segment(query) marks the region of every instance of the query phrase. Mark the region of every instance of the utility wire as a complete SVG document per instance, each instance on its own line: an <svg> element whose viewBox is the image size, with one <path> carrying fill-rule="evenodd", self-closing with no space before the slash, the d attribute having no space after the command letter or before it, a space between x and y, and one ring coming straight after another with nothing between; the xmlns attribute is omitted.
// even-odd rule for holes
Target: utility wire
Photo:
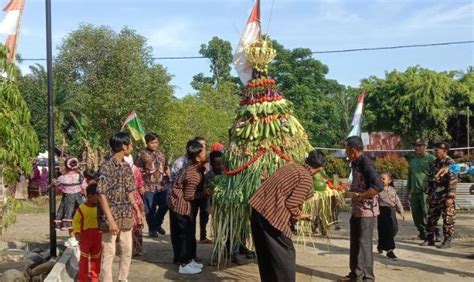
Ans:
<svg viewBox="0 0 474 282"><path fill-rule="evenodd" d="M312 51L311 54L325 54L338 53L361 52L367 51L388 50L398 49L413 48L417 48L434 47L441 46L458 45L473 44L474 40L469 40L467 41L457 41L434 43L421 44L403 45L393 46L377 47L355 48L351 49L331 50ZM164 57L153 57L152 60L183 60L200 59L204 59L208 57L202 56L166 56ZM22 58L21 61L42 61L47 60L44 58Z"/></svg>
<svg viewBox="0 0 474 282"><path fill-rule="evenodd" d="M396 49L409 48L431 47L438 46L457 45L466 44L470 44L474 43L474 41L455 41L453 42L446 42L436 43L424 44L402 45L397 46L379 47L358 48L350 49L335 50L321 51L313 51L312 54L317 54L338 53L354 52L363 51L386 50Z"/></svg>

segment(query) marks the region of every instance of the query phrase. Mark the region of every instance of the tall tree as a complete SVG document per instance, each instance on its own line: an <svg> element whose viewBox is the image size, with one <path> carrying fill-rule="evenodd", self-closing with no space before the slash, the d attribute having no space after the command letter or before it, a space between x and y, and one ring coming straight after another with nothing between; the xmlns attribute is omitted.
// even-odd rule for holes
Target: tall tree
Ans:
<svg viewBox="0 0 474 282"><path fill-rule="evenodd" d="M40 149L47 150L47 138L48 134L47 129L47 73L44 66L37 64L30 67L30 73L26 75L19 77L19 87L21 94L30 108L32 119L36 121L33 125L39 139ZM54 79L54 102L55 124L55 139L57 144L62 145L65 143L66 133L70 130L72 125L69 113L78 114L78 110L80 106L81 102L76 95L71 95L67 88L63 87L60 80ZM55 74L55 78L59 76ZM53 73L57 74L54 70Z"/></svg>
<svg viewBox="0 0 474 282"><path fill-rule="evenodd" d="M72 32L65 38L60 46L56 61L56 70L62 83L70 90L70 95L77 97L81 102L79 109L81 115L85 115L92 122L91 126L98 130L92 131L101 135L102 143L106 144L107 138L120 129L125 117L133 110L137 112L147 131L165 132L167 114L174 109L169 106L173 99L173 88L170 84L171 77L161 65L153 64L152 51L150 47L146 45L146 39L132 30L126 27L119 32L115 32L106 26L81 25L78 30ZM167 139L162 141L167 144ZM166 139L168 135L164 134Z"/></svg>
<svg viewBox="0 0 474 282"><path fill-rule="evenodd" d="M466 91L456 87L455 78L456 72L437 72L416 66L408 68L405 72L393 71L385 74L385 79L371 77L362 81L362 86L367 92L365 114L367 127L371 131L393 131L404 137L402 141L409 142L415 138L420 136L432 141L451 139L448 129L448 121L461 109L457 108L462 104L468 104L473 92ZM456 89L460 90L456 95Z"/></svg>
<svg viewBox="0 0 474 282"><path fill-rule="evenodd" d="M38 152L38 141L37 136L30 123L31 116L30 111L26 103L20 94L17 83L17 71L15 65L8 61L6 57L8 50L5 46L0 46L0 73L5 74L0 77L0 113L0 173L2 173L6 182L14 181L18 173L18 168L30 174L32 161Z"/></svg>
<svg viewBox="0 0 474 282"><path fill-rule="evenodd" d="M295 113L307 131L311 143L315 146L329 146L339 142L341 130L334 125L341 123L341 110L335 101L342 98L345 99L342 95L346 93L344 87L334 80L327 79L328 67L312 57L311 50L306 48L297 48L292 50L286 49L276 41L272 41L273 46L277 51L277 55L270 67L270 71L279 82L279 89L284 92L287 99L294 103Z"/></svg>
<svg viewBox="0 0 474 282"><path fill-rule="evenodd" d="M193 81L191 84L194 89L198 90L204 84L217 84L224 81L233 81L237 83L237 79L231 76L232 50L231 43L218 37L214 37L206 44L202 44L199 53L203 56L209 59L210 63L210 70L213 76L208 77L201 73L198 74L193 77Z"/></svg>

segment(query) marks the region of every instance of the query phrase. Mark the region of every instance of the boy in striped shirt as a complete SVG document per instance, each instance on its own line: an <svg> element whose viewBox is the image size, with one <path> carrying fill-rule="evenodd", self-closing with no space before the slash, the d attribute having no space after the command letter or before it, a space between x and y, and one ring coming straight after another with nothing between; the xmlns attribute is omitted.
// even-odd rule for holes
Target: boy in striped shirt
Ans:
<svg viewBox="0 0 474 282"><path fill-rule="evenodd" d="M291 162L283 166L267 179L250 200L249 204L252 208L251 219L251 229L257 255L261 281L275 281L290 282L295 281L296 264L295 259L295 250L291 238L292 232L290 228L297 220L310 220L310 216L302 213L301 208L304 202L312 196L313 175L322 170L326 162L326 157L321 151L315 150L310 153L303 165Z"/></svg>

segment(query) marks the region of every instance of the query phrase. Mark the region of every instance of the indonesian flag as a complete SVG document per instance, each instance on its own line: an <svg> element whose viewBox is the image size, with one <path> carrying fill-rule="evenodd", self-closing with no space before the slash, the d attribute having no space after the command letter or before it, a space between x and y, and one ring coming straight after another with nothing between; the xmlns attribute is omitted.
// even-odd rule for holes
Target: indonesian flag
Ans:
<svg viewBox="0 0 474 282"><path fill-rule="evenodd" d="M233 57L233 63L242 83L246 85L248 81L252 79L252 65L247 59L245 55L245 46L250 44L261 38L260 13L260 2L261 1L257 0L254 6L250 15L246 26Z"/></svg>
<svg viewBox="0 0 474 282"><path fill-rule="evenodd" d="M354 114L353 120L351 125L353 126L353 127L348 137L355 136L360 136L361 134L361 123L363 108L364 101L365 95L365 91L363 90L360 94L358 98L358 102L357 107Z"/></svg>
<svg viewBox="0 0 474 282"><path fill-rule="evenodd" d="M10 1L3 10L7 13L4 19L0 24L0 34L8 35L5 45L9 48L10 51L7 55L7 59L14 62L16 53L16 49L18 36L18 32L21 15L24 7L24 0L10 0Z"/></svg>
<svg viewBox="0 0 474 282"><path fill-rule="evenodd" d="M122 130L127 126L134 140L139 141L137 140L142 140L145 145L146 145L145 138L145 132L140 120L137 115L135 111L132 111L128 117L126 119L122 126Z"/></svg>

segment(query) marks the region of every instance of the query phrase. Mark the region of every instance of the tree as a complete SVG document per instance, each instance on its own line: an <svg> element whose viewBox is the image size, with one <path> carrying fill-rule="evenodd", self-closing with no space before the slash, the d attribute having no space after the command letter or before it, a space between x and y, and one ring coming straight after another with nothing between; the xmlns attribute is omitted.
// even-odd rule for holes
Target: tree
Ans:
<svg viewBox="0 0 474 282"><path fill-rule="evenodd" d="M221 82L226 81L232 81L238 84L238 80L234 77L231 76L232 51L231 43L218 37L214 37L206 44L202 44L199 53L203 56L209 59L210 63L210 70L212 74L212 77L208 77L201 73L198 74L193 77L193 81L191 84L194 89L199 90L203 84L208 84L215 85Z"/></svg>
<svg viewBox="0 0 474 282"><path fill-rule="evenodd" d="M26 103L20 94L17 83L16 66L6 59L7 48L0 45L0 69L3 74L0 78L0 117L0 173L3 173L4 178L7 183L15 180L20 169L26 173L30 173L32 161L38 152L38 140L34 130L30 123L31 115Z"/></svg>
<svg viewBox="0 0 474 282"><path fill-rule="evenodd" d="M405 143L411 142L414 138L419 137L434 141L451 139L448 129L448 121L460 110L459 106L468 104L473 92L458 86L454 79L456 72L437 72L416 66L408 68L405 72L393 71L385 74L385 79L370 77L362 81L362 88L367 90L366 105L364 115L367 127L371 131L391 131L401 135ZM456 89L459 90L456 95Z"/></svg>
<svg viewBox="0 0 474 282"><path fill-rule="evenodd" d="M325 77L329 71L327 66L312 57L311 50L306 48L298 48L291 50L286 49L276 41L272 41L273 46L277 51L277 55L270 67L271 71L279 82L279 89L284 92L287 99L294 103L295 113L307 131L311 143L316 146L329 146L340 142L340 137L341 129L336 126L342 123L341 117L345 109L340 108L336 100L344 100L347 93L344 87L334 80L330 80Z"/></svg>
<svg viewBox="0 0 474 282"><path fill-rule="evenodd" d="M70 95L81 101L77 110L89 120L94 133L100 135L101 144L107 144L108 137L120 129L125 117L133 110L137 112L147 131L154 131L163 134L163 144L173 144L170 135L165 133L172 130L166 120L168 113L172 112L173 88L170 84L171 77L161 65L153 64L152 51L150 47L146 45L146 39L129 28L125 27L118 33L105 26L81 25L79 29L70 33L59 47L55 70L58 74L58 79L69 91Z"/></svg>
<svg viewBox="0 0 474 282"><path fill-rule="evenodd" d="M19 78L19 87L21 94L30 108L32 118L35 122L33 126L39 139L40 149L47 150L48 135L47 126L47 73L45 69L42 65L37 64L30 67L30 73ZM54 103L55 125L55 138L56 142L65 145L65 141L66 135L73 125L69 113L77 114L81 103L77 96L71 95L67 88L62 86L60 79L53 79L54 85ZM58 74L56 73L53 68L53 73ZM57 74L54 78L58 78Z"/></svg>

